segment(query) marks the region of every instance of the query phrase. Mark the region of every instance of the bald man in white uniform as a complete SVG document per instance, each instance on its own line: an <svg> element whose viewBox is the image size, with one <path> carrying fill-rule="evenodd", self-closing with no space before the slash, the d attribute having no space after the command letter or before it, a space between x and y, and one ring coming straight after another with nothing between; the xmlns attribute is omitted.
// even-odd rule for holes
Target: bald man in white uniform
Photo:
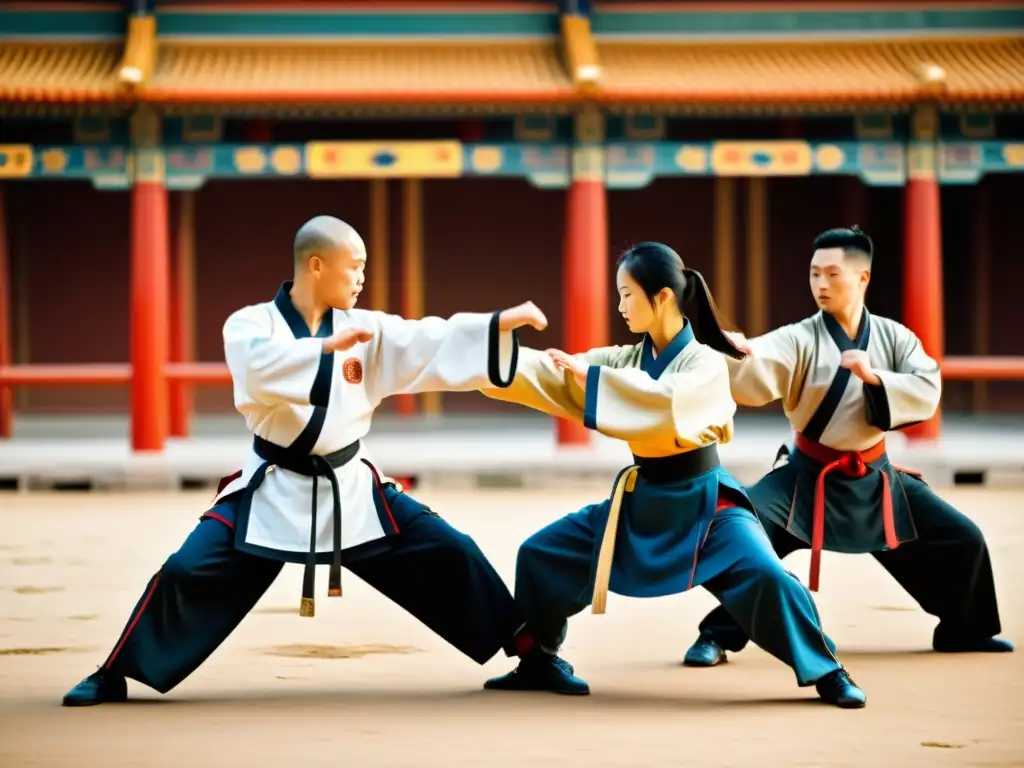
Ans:
<svg viewBox="0 0 1024 768"><path fill-rule="evenodd" d="M129 677L164 694L185 679L222 643L259 600L287 562L305 565L299 615L313 617L315 566L329 565L328 596L341 596L341 565L401 606L466 655L482 665L501 649L514 656L513 636L523 623L510 592L476 544L380 473L360 443L369 431L372 414L386 396L431 391L465 391L508 386L515 376L518 352L517 327L545 328L545 316L530 302L504 311L415 320L354 308L363 283L367 251L355 229L333 217L319 216L306 223L294 237L294 280L283 283L272 301L245 307L230 315L223 328L225 355L233 380L234 402L253 436L243 469L222 481L214 502L182 545L151 579L105 663L65 695L64 706L85 706L126 700Z"/></svg>

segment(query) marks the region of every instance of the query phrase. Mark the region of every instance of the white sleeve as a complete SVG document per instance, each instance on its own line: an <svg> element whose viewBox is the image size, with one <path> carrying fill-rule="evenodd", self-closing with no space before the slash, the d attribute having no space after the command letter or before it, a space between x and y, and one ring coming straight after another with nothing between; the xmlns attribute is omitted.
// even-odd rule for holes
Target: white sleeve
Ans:
<svg viewBox="0 0 1024 768"><path fill-rule="evenodd" d="M430 391L471 391L491 387L508 387L515 377L518 355L518 339L515 331L500 331L499 326L500 312L490 313L458 313L449 318L429 317L419 320L409 320L393 315L377 314L380 325L379 337L367 362L368 378L373 384L375 400L398 394L412 394Z"/></svg>
<svg viewBox="0 0 1024 768"><path fill-rule="evenodd" d="M250 306L237 311L230 316L223 327L225 358L233 381L236 407L253 402L268 406L280 403L326 405L329 394L327 385L333 361L333 353L323 353L321 338L272 339L272 320L267 309L259 306Z"/></svg>

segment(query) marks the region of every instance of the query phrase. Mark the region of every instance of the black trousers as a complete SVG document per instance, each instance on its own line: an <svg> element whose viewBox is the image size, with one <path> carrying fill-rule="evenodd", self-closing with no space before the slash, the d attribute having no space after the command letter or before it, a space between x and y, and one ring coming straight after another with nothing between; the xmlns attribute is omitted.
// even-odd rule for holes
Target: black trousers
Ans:
<svg viewBox="0 0 1024 768"><path fill-rule="evenodd" d="M934 493L926 484L912 477L903 475L903 485L919 538L903 544L896 549L870 553L925 610L939 619L934 640L955 643L987 638L999 634L1001 629L990 555L982 532L972 521ZM740 651L750 640L725 608L719 605L703 619L699 627L701 635L729 651ZM762 515L761 519L780 558L809 545Z"/></svg>
<svg viewBox="0 0 1024 768"><path fill-rule="evenodd" d="M151 579L103 668L147 685L163 694L172 689L200 666L248 614L280 573L284 563L235 550L232 508L214 507ZM343 563L352 572L396 603L466 655L482 665L503 648L513 654L513 636L522 623L510 591L474 542L410 496L388 487L384 491L401 533L393 538L393 546L384 552Z"/></svg>

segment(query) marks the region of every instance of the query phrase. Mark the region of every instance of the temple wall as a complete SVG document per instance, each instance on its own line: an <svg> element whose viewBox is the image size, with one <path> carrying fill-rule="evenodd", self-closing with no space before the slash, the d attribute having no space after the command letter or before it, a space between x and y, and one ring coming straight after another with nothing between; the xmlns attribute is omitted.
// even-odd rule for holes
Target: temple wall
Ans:
<svg viewBox="0 0 1024 768"><path fill-rule="evenodd" d="M15 363L116 363L128 359L130 194L97 190L79 182L17 182L9 185ZM564 192L537 190L521 179L464 179L424 182L426 312L444 316L460 310L490 311L531 298L547 312L552 327L543 334L528 332L523 341L540 347L560 344ZM222 361L220 327L229 313L240 305L271 299L279 283L289 276L291 239L296 227L315 213L338 214L366 233L370 218L365 182L295 181L213 181L196 193L197 353L201 361ZM806 281L810 239L828 226L858 223L874 236L877 252L868 305L878 314L900 317L902 286L902 189L862 188L857 181L833 177L768 179L769 305L772 326L794 321L814 311ZM662 240L676 247L687 263L715 282L712 254L713 179L659 179L645 189L609 192L609 273L617 253L639 240ZM1024 175L1006 175L983 180L990 207L992 282L985 311L991 312L990 354L1021 354L1024 350L1015 330L1024 323L1024 307L1017 294L1024 281L1024 259L1019 258L1019 200L1024 199ZM946 345L948 354L974 354L973 324L976 313L971 290L976 187L946 187L943 191ZM17 409L33 413L107 413L127 410L127 387L36 387L17 390ZM391 196L391 310L398 311L400 297L401 189L395 182ZM737 323L743 327L746 291L744 182L737 183ZM991 411L1024 411L1024 383L989 384ZM474 394L445 395L446 411L488 411L509 408ZM199 390L197 406L200 411L230 411L230 392L223 386ZM971 408L973 383L948 383L945 407L958 410ZM630 343L630 337L615 311L616 298L608 295L613 343Z"/></svg>

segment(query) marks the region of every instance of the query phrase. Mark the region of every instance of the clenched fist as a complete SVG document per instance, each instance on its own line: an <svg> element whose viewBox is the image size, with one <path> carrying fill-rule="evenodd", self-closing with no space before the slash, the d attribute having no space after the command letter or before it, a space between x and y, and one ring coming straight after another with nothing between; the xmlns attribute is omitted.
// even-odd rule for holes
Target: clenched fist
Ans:
<svg viewBox="0 0 1024 768"><path fill-rule="evenodd" d="M547 326L547 320L544 314L531 300L515 307L502 311L499 317L499 328L503 331L508 331L527 326L543 331Z"/></svg>
<svg viewBox="0 0 1024 768"><path fill-rule="evenodd" d="M868 353L862 350L846 350L842 355L840 366L849 370L864 382L870 385L876 385L880 383L879 377L873 373L871 364Z"/></svg>
<svg viewBox="0 0 1024 768"><path fill-rule="evenodd" d="M341 329L323 341L323 349L325 353L348 350L357 344L370 341L373 337L372 333L364 329L349 327Z"/></svg>

